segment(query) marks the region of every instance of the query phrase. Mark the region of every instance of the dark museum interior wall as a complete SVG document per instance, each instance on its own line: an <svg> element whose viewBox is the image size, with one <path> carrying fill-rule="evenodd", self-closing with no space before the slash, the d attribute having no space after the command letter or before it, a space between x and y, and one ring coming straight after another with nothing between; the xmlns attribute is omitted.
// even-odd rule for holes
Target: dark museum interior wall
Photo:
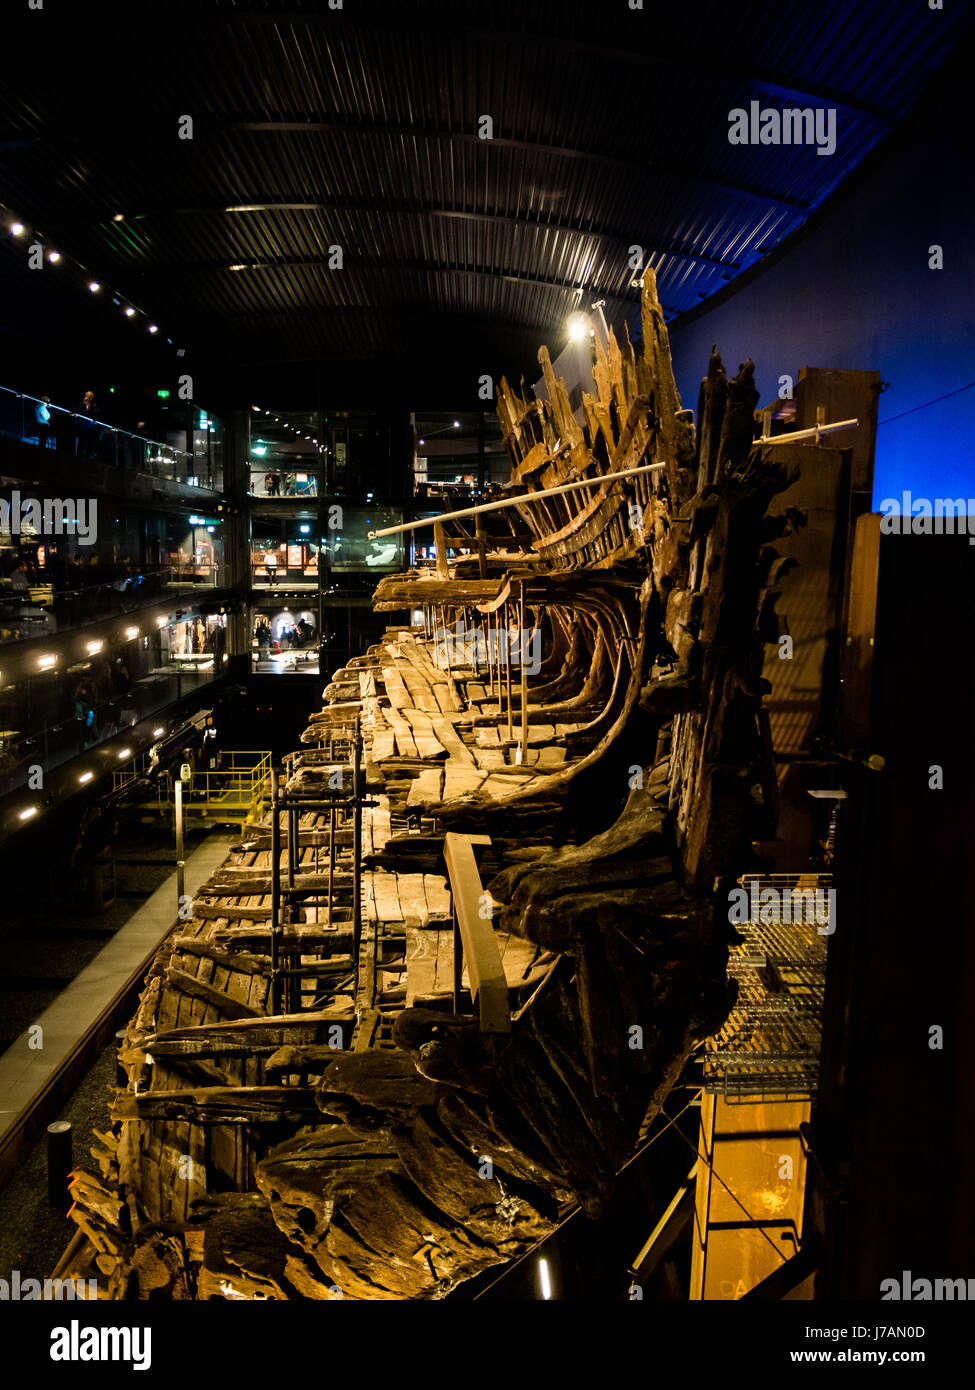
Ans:
<svg viewBox="0 0 975 1390"><path fill-rule="evenodd" d="M928 497L975 497L975 180L972 161L973 132L971 54L963 49L935 80L936 85L858 173L784 250L724 292L719 303L670 328L677 383L685 406L696 409L699 384L714 344L722 355L729 378L749 355L754 359L761 406L775 399L781 374L797 377L801 366L879 371L889 388L880 399L873 506L906 490ZM929 246L943 246L944 270L929 269ZM837 118L838 140L842 140L842 111Z"/></svg>

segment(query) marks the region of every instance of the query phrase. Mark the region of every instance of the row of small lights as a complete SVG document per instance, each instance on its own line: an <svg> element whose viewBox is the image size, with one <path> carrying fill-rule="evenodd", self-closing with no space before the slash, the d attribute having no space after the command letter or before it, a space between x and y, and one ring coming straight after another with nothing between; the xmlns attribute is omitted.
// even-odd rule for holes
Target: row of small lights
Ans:
<svg viewBox="0 0 975 1390"><path fill-rule="evenodd" d="M30 806L21 811L18 817L20 821L25 822L36 816L39 810L38 806ZM78 782L82 785L86 784L92 780L95 774L91 770L81 773L78 777ZM132 756L133 752L131 746L121 750L116 756L118 761L124 761ZM153 729L153 738L161 738L165 732L165 726Z"/></svg>
<svg viewBox="0 0 975 1390"><path fill-rule="evenodd" d="M53 654L46 654L37 658L38 667L42 670L52 670L57 662L57 656ZM100 653L104 647L104 640L94 640L86 644L86 652L90 657ZM20 812L18 817L22 821L26 821L34 817L38 812L39 807L31 806ZM141 630L135 627L127 627L124 632L125 641L133 641L141 636ZM93 779L94 773L89 770L79 775L78 780L80 784L85 784ZM157 627L162 628L176 615L159 616L156 620ZM132 755L132 748L126 748L117 754L117 760L123 761ZM153 737L161 737L166 730L162 727L153 730Z"/></svg>
<svg viewBox="0 0 975 1390"><path fill-rule="evenodd" d="M282 421L280 417L272 416L270 410L264 410L256 405L252 405L251 409L255 412L271 418L276 423L281 424L283 428L291 430L301 438L308 440L320 448L319 440L309 435L302 435L299 427L293 427L287 422Z"/></svg>
<svg viewBox="0 0 975 1390"><path fill-rule="evenodd" d="M120 306L125 317L132 319L140 312L131 305L123 305L123 300L113 294L113 302ZM16 239L26 234L27 228L23 222L15 220L9 224L9 233ZM58 264L65 259L58 250L47 249L46 258L50 264ZM87 285L88 291L92 294L99 294L105 287L98 280L90 279ZM147 330L150 335L155 335L160 331L157 323L148 323ZM117 214L111 219L116 223L124 220L123 214ZM178 357L184 355L184 349L177 350ZM166 342L173 346L173 340L167 337ZM78 268L84 273L84 268L78 263ZM42 244L38 237L38 245Z"/></svg>

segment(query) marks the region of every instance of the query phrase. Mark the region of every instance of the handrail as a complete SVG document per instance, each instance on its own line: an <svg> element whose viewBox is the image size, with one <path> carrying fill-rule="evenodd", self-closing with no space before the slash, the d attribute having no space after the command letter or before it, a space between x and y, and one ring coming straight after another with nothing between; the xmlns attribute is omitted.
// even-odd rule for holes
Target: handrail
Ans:
<svg viewBox="0 0 975 1390"><path fill-rule="evenodd" d="M536 491L528 491L509 498L398 525L368 532L368 539L374 539L415 530L511 507L518 506L589 487L600 487L607 483L634 478L666 467L664 461L615 472L598 475Z"/></svg>
<svg viewBox="0 0 975 1390"><path fill-rule="evenodd" d="M463 962L467 963L470 993L478 1008L481 1032L491 1034L508 1034L512 1031L507 982L491 919L481 916L483 890L473 848L475 844L490 844L490 837L447 832L444 841L444 853L451 893L454 934L454 1008L458 1011Z"/></svg>
<svg viewBox="0 0 975 1390"><path fill-rule="evenodd" d="M28 393L19 391L0 385L0 392L12 396L18 400L26 400L35 405L46 404L51 412L57 412L74 420L83 419L93 427L97 427L141 442L156 448L169 451L175 456L190 460L195 457L191 452L177 449L173 446L160 441L125 430L120 427L56 404L34 397Z"/></svg>
<svg viewBox="0 0 975 1390"><path fill-rule="evenodd" d="M51 414L71 422L71 430L79 439L95 431L113 436L115 443L115 464L119 463L119 454L133 447L125 442L132 441L137 451L146 453L141 466L136 459L136 471L144 471L154 477L162 463L172 470L180 467L189 476L195 476L195 470L202 462L207 480L203 486L213 487L220 465L210 456L210 442L202 452L184 450L115 425L0 384L0 397L8 397L20 404L19 438L24 441L36 438L43 445L46 439L57 439L53 419L44 436L45 427L35 420L27 421L24 411L24 402L33 407L44 404Z"/></svg>

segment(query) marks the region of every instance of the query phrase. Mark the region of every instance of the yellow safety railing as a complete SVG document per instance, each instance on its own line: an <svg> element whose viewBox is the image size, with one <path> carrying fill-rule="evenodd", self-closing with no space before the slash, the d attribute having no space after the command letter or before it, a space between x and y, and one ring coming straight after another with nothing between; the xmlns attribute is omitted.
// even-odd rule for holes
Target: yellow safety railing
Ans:
<svg viewBox="0 0 975 1390"><path fill-rule="evenodd" d="M184 783L183 802L185 813L213 819L229 819L246 823L259 817L269 794L271 753L263 750L228 750L221 755L220 766L214 770L195 770L189 782ZM174 806L173 778L168 771L161 774L154 785L153 792L142 805L161 811ZM149 768L149 755L145 753L114 773L114 788L119 789L137 778L147 775Z"/></svg>

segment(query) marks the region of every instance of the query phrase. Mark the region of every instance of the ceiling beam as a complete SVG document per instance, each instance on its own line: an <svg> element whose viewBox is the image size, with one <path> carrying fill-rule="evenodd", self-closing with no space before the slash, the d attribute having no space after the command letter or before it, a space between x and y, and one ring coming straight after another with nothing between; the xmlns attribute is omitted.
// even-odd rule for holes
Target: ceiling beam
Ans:
<svg viewBox="0 0 975 1390"><path fill-rule="evenodd" d="M229 133L331 135L373 135L430 142L449 141L487 149L507 149L536 156L581 162L642 177L658 174L707 191L730 195L766 208L770 206L793 211L803 211L807 205L746 185L718 179L690 168L653 157L639 159L597 150L545 144L534 140L498 134L489 140L482 140L475 130L377 120L353 120L337 115L299 119L262 120L243 117L211 121L202 113L195 126L194 141L201 145L223 138ZM39 144L50 138L63 146L88 145L96 137L100 147L127 146L135 142L142 144L153 131L171 141L171 124L155 120L143 123L86 123L83 113L73 130L49 130Z"/></svg>
<svg viewBox="0 0 975 1390"><path fill-rule="evenodd" d="M322 200L283 197L279 199L229 205L212 203L178 207L158 207L127 215L120 224L102 219L78 219L53 213L39 214L37 220L44 223L48 232L93 223L108 230L117 225L136 225L141 221L171 217L238 215L279 212L370 213L381 215L428 217L494 224L511 224L541 232L551 231L615 242L622 248L638 244L649 254L671 256L728 272L737 272L749 266L757 256L731 261L701 255L676 244L659 239L646 239L639 231L625 232L605 226L588 226L584 221L559 218L545 220L516 213L479 212L468 209L426 206L409 202L351 197Z"/></svg>
<svg viewBox="0 0 975 1390"><path fill-rule="evenodd" d="M811 101L842 108L845 112L887 127L899 113L884 111L870 104L850 102L826 92L811 93L796 86L796 80L782 73L752 75L735 70L726 51L710 51L702 46L688 44L685 31L679 38L663 32L658 22L648 31L643 16L633 12L634 30L626 45L600 43L595 35L584 40L546 28L544 32L513 28L458 26L448 32L473 46L489 43L579 54L589 65L596 58L623 66L659 69L663 52L668 71L680 70L699 80L703 77L731 84L743 82L778 95L799 95ZM286 25L295 28L322 29L338 35L354 31L374 33L379 18L371 10L368 20L344 11L312 12L267 9L258 13L237 11L220 18L230 26ZM443 36L443 28L430 21L390 19L384 16L381 22L383 33L398 32L413 36Z"/></svg>

